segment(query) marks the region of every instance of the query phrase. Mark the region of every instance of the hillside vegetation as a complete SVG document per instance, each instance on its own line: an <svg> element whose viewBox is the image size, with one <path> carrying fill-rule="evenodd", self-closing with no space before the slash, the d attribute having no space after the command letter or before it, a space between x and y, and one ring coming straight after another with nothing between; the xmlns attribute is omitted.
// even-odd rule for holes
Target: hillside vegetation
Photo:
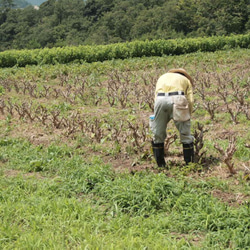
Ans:
<svg viewBox="0 0 250 250"><path fill-rule="evenodd" d="M250 34L245 35L240 35L204 38L180 39L144 41L138 41L126 43L119 43L107 45L91 46L75 46L59 48L27 50L9 50L0 53L0 67L5 67L33 65L52 64L64 64L72 62L101 62L107 60L132 58L139 57L162 56L186 54L199 51L206 52L221 50L226 50L230 48L250 48Z"/></svg>
<svg viewBox="0 0 250 250"><path fill-rule="evenodd" d="M126 42L137 40L171 39L189 37L205 37L248 33L250 26L249 18L250 4L249 0L243 0L237 1L229 0L203 0L199 1L193 0L184 1L180 0L140 0L136 1L132 0L74 0L70 1L66 0L49 0L41 4L39 9L37 10L30 6L23 9L12 9L11 0L1 0L0 23L0 50L13 49L27 49L72 45L81 45L104 44Z"/></svg>

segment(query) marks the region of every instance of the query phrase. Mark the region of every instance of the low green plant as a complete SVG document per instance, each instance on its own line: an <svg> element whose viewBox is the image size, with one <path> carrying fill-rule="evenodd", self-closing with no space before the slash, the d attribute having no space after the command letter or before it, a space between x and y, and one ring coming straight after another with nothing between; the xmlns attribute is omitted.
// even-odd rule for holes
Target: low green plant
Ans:
<svg viewBox="0 0 250 250"><path fill-rule="evenodd" d="M170 178L163 173L139 172L133 175L126 173L115 173L110 166L103 163L100 157L85 159L66 145L51 145L47 147L35 147L26 141L1 138L1 153L9 161L1 161L5 169L0 177L0 198L1 202L0 211L0 228L1 248L72 248L97 248L108 249L112 246L117 249L128 248L132 249L146 247L154 249L169 248L174 249L183 248L196 248L191 242L197 237L196 232L200 237L197 248L221 247L226 248L232 245L236 248L249 246L249 240L246 228L249 227L248 214L249 208L246 203L237 208L231 207L212 197L208 191L217 188L222 188L216 179L208 181L193 181L182 176L176 179ZM33 159L32 166L36 168L31 172L30 165ZM42 169L43 163L46 168ZM38 159L43 159L41 163Z"/></svg>

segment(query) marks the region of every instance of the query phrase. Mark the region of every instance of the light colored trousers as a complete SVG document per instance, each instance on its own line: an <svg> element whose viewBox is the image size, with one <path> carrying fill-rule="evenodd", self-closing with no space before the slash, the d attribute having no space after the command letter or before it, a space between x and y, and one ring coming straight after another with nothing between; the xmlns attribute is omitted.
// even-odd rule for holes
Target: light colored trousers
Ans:
<svg viewBox="0 0 250 250"><path fill-rule="evenodd" d="M172 96L158 96L156 99L154 107L154 115L155 117L150 126L153 134L153 139L154 143L164 143L165 140L167 135L166 130L168 122L172 119L173 119L173 105ZM180 121L174 121L174 123L180 134L180 139L182 143L188 144L193 142L193 137L191 134L191 124L190 120L182 122Z"/></svg>

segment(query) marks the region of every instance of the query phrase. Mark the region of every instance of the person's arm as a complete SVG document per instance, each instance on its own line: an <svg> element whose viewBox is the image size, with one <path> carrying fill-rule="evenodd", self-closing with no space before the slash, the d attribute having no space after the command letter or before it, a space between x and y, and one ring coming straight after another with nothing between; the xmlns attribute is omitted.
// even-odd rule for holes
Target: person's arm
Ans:
<svg viewBox="0 0 250 250"><path fill-rule="evenodd" d="M190 114L192 114L194 101L193 92L192 86L190 82L189 83L186 94L187 99L189 104L189 108Z"/></svg>

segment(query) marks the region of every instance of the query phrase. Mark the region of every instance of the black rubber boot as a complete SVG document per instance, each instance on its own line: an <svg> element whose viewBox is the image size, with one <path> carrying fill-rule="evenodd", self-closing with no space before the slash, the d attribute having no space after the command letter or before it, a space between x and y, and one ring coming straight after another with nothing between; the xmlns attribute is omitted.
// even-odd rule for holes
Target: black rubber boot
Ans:
<svg viewBox="0 0 250 250"><path fill-rule="evenodd" d="M164 157L164 143L154 143L152 140L152 147L154 156L157 163L158 167L166 167L166 163Z"/></svg>
<svg viewBox="0 0 250 250"><path fill-rule="evenodd" d="M184 159L186 163L187 166L189 164L187 163L194 162L194 148L193 143L188 144L184 144L183 142L183 153Z"/></svg>

